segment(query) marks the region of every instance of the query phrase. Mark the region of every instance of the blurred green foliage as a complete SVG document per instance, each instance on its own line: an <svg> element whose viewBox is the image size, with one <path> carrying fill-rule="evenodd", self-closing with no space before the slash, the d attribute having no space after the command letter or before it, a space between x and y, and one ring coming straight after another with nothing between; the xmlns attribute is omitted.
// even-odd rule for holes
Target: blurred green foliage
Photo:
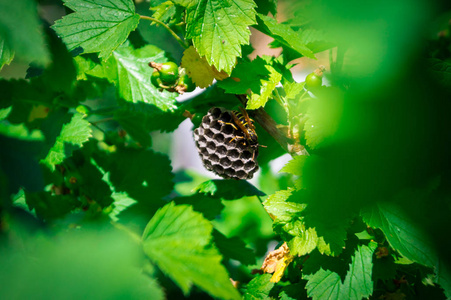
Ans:
<svg viewBox="0 0 451 300"><path fill-rule="evenodd" d="M451 175L450 171L451 37L451 7L446 3L413 0L366 2L350 0L300 1L238 1L247 11L219 0L134 2L73 0L59 1L20 0L0 5L0 163L0 293L4 298L127 299L233 298L258 299L350 299L371 298L443 299L451 297ZM173 170L172 164L183 155L171 152L171 133L191 114L194 129L200 124L202 117L213 105L235 110L240 103L234 94L248 94L250 109L264 108L276 122L275 130L289 133L289 146L300 147L310 155L294 156L278 173L273 161L292 148L278 144L263 124L255 124L262 147L258 158L261 171L252 182L219 180L190 169ZM177 94L151 85L149 62L180 61L187 42L212 63L212 73L225 70L232 75L183 102L177 100ZM250 58L249 25L275 39L269 46L282 49L281 55ZM314 89L295 81L291 69L295 64L325 66L323 85ZM280 254L273 266L281 276L262 274L261 266L268 252L287 242L290 252ZM279 13L283 23L267 15ZM27 72L16 73L26 64ZM11 80L8 74L22 74Z"/></svg>

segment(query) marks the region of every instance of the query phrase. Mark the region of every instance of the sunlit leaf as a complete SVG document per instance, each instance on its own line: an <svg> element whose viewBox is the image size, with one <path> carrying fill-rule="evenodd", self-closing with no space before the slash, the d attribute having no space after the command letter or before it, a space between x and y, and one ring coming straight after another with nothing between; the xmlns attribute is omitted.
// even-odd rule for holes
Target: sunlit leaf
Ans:
<svg viewBox="0 0 451 300"><path fill-rule="evenodd" d="M275 285L276 284L270 281L270 280L272 276L271 274L263 274L255 277L255 278L250 281L244 294L244 299L248 300L269 299L269 294L271 290Z"/></svg>
<svg viewBox="0 0 451 300"><path fill-rule="evenodd" d="M296 156L288 162L280 171L280 172L284 172L299 176L303 175L302 174L302 168L306 159L309 157L307 156Z"/></svg>
<svg viewBox="0 0 451 300"><path fill-rule="evenodd" d="M261 81L269 78L270 72L268 68L266 68L266 63L260 56L251 61L243 61L238 64L234 69L230 77L220 82L218 82L218 86L224 89L226 93L237 94L246 94L249 90L255 93L259 93L261 86L260 87Z"/></svg>
<svg viewBox="0 0 451 300"><path fill-rule="evenodd" d="M197 191L209 195L215 198L222 198L228 200L238 199L243 197L256 196L264 196L265 194L259 190L254 186L248 182L243 180L237 181L211 180L204 182L194 189Z"/></svg>
<svg viewBox="0 0 451 300"><path fill-rule="evenodd" d="M298 52L302 55L311 58L315 58L313 53L302 41L298 32L294 31L290 26L285 24L279 23L274 19L268 16L258 14L258 24L257 28L261 30L265 33L271 36L284 45Z"/></svg>
<svg viewBox="0 0 451 300"><path fill-rule="evenodd" d="M133 1L129 0L101 0L97 1L79 0L64 0L65 5L75 12L70 14L55 22L52 28L59 34L70 51L80 46L84 53L89 53L100 52L99 57L106 59L120 45L125 41L131 31L135 29L139 22L139 15L135 13L135 9Z"/></svg>
<svg viewBox="0 0 451 300"><path fill-rule="evenodd" d="M109 81L114 83L118 89L119 95L129 102L142 102L152 104L164 111L175 109L175 101L176 93L171 93L167 91L160 91L152 84L150 79L153 69L148 66L149 62L163 62L167 61L165 54L162 50L152 45L148 45L136 50L131 46L123 46L114 51L108 60L102 64L105 75Z"/></svg>
<svg viewBox="0 0 451 300"><path fill-rule="evenodd" d="M362 211L362 216L368 225L382 230L393 248L400 252L404 256L413 261L428 266L434 266L437 258L434 253L431 243L426 233L417 226L413 220L409 219L408 215L397 205L389 202L380 202L369 208Z"/></svg>
<svg viewBox="0 0 451 300"><path fill-rule="evenodd" d="M160 209L149 222L143 234L143 245L145 254L160 267L159 268L177 283L186 295L188 294L193 284L197 285L215 297L234 299L240 299L240 295L230 282L226 269L220 263L222 258L217 249L211 246L212 225L198 213L193 211L191 207L186 205L175 206L172 202Z"/></svg>
<svg viewBox="0 0 451 300"><path fill-rule="evenodd" d="M258 92L252 93L248 102L246 106L247 109L257 109L261 107L265 106L266 103L270 98L277 85L280 81L282 79L282 75L276 69L269 65L264 66L269 71L269 75L267 79L260 79L260 89Z"/></svg>
<svg viewBox="0 0 451 300"><path fill-rule="evenodd" d="M248 27L256 22L255 17L255 3L251 0L237 0L232 2L228 2L219 0L201 0L191 2L187 9L187 38L193 39L193 44L201 57L205 56L209 64L215 66L218 71L224 70L226 73L230 74L236 62L236 58L241 56L241 45L249 44L250 31Z"/></svg>
<svg viewBox="0 0 451 300"><path fill-rule="evenodd" d="M227 73L223 71L219 72L214 66L210 65L204 57L200 57L198 53L194 47L190 46L189 48L185 50L183 55L181 64L186 70L186 72L190 78L191 77L196 86L203 88L210 86L213 82L213 79L222 80L228 77Z"/></svg>
<svg viewBox="0 0 451 300"><path fill-rule="evenodd" d="M70 156L73 150L82 146L84 142L88 141L91 136L92 130L89 122L84 119L82 114L77 113L73 115L73 116L70 122L64 125L55 143L43 161L48 167L54 170L56 164L61 163L65 158Z"/></svg>
<svg viewBox="0 0 451 300"><path fill-rule="evenodd" d="M290 217L297 213L298 213L304 210L306 204L302 204L291 202L286 201L291 196L293 188L289 188L288 190L282 190L276 191L276 193L269 196L267 198L263 203L264 206L267 212L277 218L286 217Z"/></svg>
<svg viewBox="0 0 451 300"><path fill-rule="evenodd" d="M129 197L126 193L122 192L120 193L115 193L111 195L114 200L113 204L114 206L113 210L109 213L110 218L114 221L118 221L118 217L119 213L137 202L137 201Z"/></svg>
<svg viewBox="0 0 451 300"><path fill-rule="evenodd" d="M4 65L6 65L10 64L14 57L14 51L9 47L4 39L0 38L0 70L2 69Z"/></svg>
<svg viewBox="0 0 451 300"><path fill-rule="evenodd" d="M372 268L372 258L373 252L377 245L377 244L373 242L368 246L359 246L354 255L350 264L349 270L346 275L344 282L341 281L340 275L329 270L320 269L319 271L312 275L305 275L304 278L308 280L306 287L308 295L314 299L341 299L358 300L369 297L373 293Z"/></svg>
<svg viewBox="0 0 451 300"><path fill-rule="evenodd" d="M44 136L41 131L37 129L31 130L30 130L23 124L13 125L6 122L2 123L1 121L0 124L0 134L6 136L22 140L35 141L42 141L44 140Z"/></svg>

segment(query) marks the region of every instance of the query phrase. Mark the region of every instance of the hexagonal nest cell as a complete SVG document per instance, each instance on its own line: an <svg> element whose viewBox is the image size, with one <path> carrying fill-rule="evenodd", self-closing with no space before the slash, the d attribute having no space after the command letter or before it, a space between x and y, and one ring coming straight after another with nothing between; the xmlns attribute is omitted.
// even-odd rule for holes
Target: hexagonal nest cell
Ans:
<svg viewBox="0 0 451 300"><path fill-rule="evenodd" d="M203 118L199 127L194 130L194 138L200 156L205 168L226 179L250 179L258 169L258 164L256 159L258 155L258 147L249 145L242 130L237 126L233 126L234 123L231 111L218 107L214 107L209 110L207 114Z"/></svg>

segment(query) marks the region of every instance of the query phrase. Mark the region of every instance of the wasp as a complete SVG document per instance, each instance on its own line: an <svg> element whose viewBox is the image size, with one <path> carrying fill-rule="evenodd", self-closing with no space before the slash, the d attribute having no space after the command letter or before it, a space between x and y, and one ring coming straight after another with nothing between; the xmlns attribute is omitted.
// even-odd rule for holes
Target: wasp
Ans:
<svg viewBox="0 0 451 300"><path fill-rule="evenodd" d="M220 120L219 122L225 124L230 125L236 130L240 129L243 132L244 136L240 136L238 135L232 138L229 143L236 139L244 139L243 144L248 146L249 147L255 148L259 146L258 141L258 137L254 126L254 122L249 116L247 112L243 107L239 107L240 111L231 111L231 115L234 123L225 122Z"/></svg>

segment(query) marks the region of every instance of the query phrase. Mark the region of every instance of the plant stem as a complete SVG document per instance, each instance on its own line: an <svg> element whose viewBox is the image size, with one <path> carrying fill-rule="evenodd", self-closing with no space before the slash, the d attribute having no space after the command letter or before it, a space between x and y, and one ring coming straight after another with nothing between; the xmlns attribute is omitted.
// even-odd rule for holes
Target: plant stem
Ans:
<svg viewBox="0 0 451 300"><path fill-rule="evenodd" d="M142 240L140 236L136 233L131 230L127 227L123 225L113 221L111 221L111 224L116 228L122 231L127 233L137 244L141 244Z"/></svg>
<svg viewBox="0 0 451 300"><path fill-rule="evenodd" d="M116 111L122 108L119 106L113 106L111 107L103 108L91 111L90 114L91 115L104 115L102 116L109 115L113 115L115 111Z"/></svg>
<svg viewBox="0 0 451 300"><path fill-rule="evenodd" d="M289 113L289 109L288 104L285 98L280 96L279 92L278 92L277 88L275 89L274 90L274 97L279 104L283 107L288 117L290 115Z"/></svg>
<svg viewBox="0 0 451 300"><path fill-rule="evenodd" d="M256 110L250 111L251 116L277 141L286 152L293 154L289 150L288 144L292 142L282 131L277 128L277 124L266 112L262 107ZM247 97L246 95L236 95L243 105L246 107Z"/></svg>
<svg viewBox="0 0 451 300"><path fill-rule="evenodd" d="M93 123L91 122L90 124L102 132L105 133L105 132L106 131L101 128L95 123Z"/></svg>
<svg viewBox="0 0 451 300"><path fill-rule="evenodd" d="M112 117L108 117L110 118L106 118L93 122L91 122L91 124L96 125L100 123L109 122L109 121L113 121L115 119Z"/></svg>
<svg viewBox="0 0 451 300"><path fill-rule="evenodd" d="M140 19L143 19L151 21L161 25L167 30L168 30L170 34L174 37L181 46L186 49L189 47L186 42L181 39L168 25L152 17L147 16L143 15L140 15Z"/></svg>

